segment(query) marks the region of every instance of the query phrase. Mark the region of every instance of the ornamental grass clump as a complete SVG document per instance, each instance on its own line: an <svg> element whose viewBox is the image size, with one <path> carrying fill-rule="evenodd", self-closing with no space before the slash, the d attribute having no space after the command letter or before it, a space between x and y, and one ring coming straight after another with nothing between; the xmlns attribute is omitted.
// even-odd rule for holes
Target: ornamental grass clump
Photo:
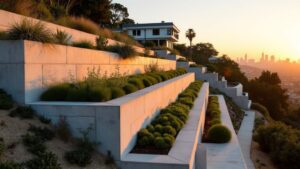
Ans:
<svg viewBox="0 0 300 169"><path fill-rule="evenodd" d="M176 101L170 104L165 108L161 110L159 115L145 128L141 129L138 134L137 144L133 150L133 152L142 153L157 153L157 151L161 153L167 153L174 143L176 137L188 119L188 115L193 106L194 102L192 97L179 97L187 92L192 91L197 94L200 90L202 85L202 81L197 81L190 84L188 88L181 93Z"/></svg>
<svg viewBox="0 0 300 169"><path fill-rule="evenodd" d="M123 59L133 58L137 56L138 55L136 51L132 46L128 45L123 45L115 44L117 45L109 46L108 45L107 50L115 53L119 54L119 56Z"/></svg>
<svg viewBox="0 0 300 169"><path fill-rule="evenodd" d="M38 41L44 43L49 43L53 42L53 39L52 32L45 27L41 22L33 23L35 22L25 19L18 23L14 23L10 29L6 32L6 38L10 40L27 40Z"/></svg>

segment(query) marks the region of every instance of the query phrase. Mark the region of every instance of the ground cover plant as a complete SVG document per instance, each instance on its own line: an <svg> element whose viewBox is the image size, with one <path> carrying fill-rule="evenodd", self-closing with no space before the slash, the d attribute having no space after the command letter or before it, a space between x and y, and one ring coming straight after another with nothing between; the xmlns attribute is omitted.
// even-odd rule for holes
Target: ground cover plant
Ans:
<svg viewBox="0 0 300 169"><path fill-rule="evenodd" d="M136 145L132 151L134 153L159 154L167 154L175 141L176 137L187 121L189 117L189 111L193 108L194 102L197 97L202 85L202 81L195 81L188 86L183 92L179 94L177 100L169 105L165 108L161 110L158 116L145 128L141 129L138 133L138 137Z"/></svg>
<svg viewBox="0 0 300 169"><path fill-rule="evenodd" d="M100 70L94 70L89 71L87 78L83 81L70 83L64 83L52 86L47 89L41 96L41 100L46 101L81 101L98 102L102 102L117 98L144 88L175 77L186 73L185 69L179 68L181 69L174 70L155 72L149 72L144 74L140 74L127 76L121 75L120 73L116 73L109 77L106 75L101 75Z"/></svg>
<svg viewBox="0 0 300 169"><path fill-rule="evenodd" d="M269 154L272 160L276 165L280 169L298 169L300 165L300 132L299 130L285 124L281 122L273 122L266 125L261 125L255 132L253 139L259 143L261 149L265 152Z"/></svg>
<svg viewBox="0 0 300 169"><path fill-rule="evenodd" d="M205 123L203 138L204 143L205 142L218 143L225 143L230 141L231 139L231 133L229 129L225 126L221 124L221 112L219 103L218 98L217 96L210 96L209 99L206 116Z"/></svg>
<svg viewBox="0 0 300 169"><path fill-rule="evenodd" d="M0 109L8 110L9 109L13 108L14 104L13 100L10 95L7 94L4 90L0 89Z"/></svg>

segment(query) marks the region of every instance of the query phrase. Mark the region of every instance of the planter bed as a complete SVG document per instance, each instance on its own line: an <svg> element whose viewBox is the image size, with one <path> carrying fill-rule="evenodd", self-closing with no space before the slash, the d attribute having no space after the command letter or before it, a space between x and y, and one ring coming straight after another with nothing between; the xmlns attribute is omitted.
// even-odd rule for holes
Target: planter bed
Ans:
<svg viewBox="0 0 300 169"><path fill-rule="evenodd" d="M210 96L209 99L207 110L206 114L205 123L202 141L204 142L219 143L225 143L230 141L231 137L231 133L229 129L226 126L222 125L221 114L220 106L218 97L216 96Z"/></svg>
<svg viewBox="0 0 300 169"><path fill-rule="evenodd" d="M138 138L137 143L131 153L152 154L167 154L171 148L178 134L183 127L187 120L189 111L193 108L195 99L198 97L198 94L202 86L203 81L195 81L188 86L184 91L179 94L177 100L169 105L165 108L161 110L159 115L145 128L141 129L138 134Z"/></svg>
<svg viewBox="0 0 300 169"><path fill-rule="evenodd" d="M137 91L156 84L170 79L181 75L187 73L186 70L181 68L182 69L173 70L162 72L151 72L143 74L124 76L116 75L115 77L107 78L106 76L102 77L101 75L95 74L98 72L91 72L87 78L83 81L72 83L63 83L55 85L47 89L41 96L41 101L57 101L90 102L103 102L118 98L123 96L127 94L133 93Z"/></svg>
<svg viewBox="0 0 300 169"><path fill-rule="evenodd" d="M190 116L184 126L179 132L176 137L175 142L167 154L145 154L129 152L126 156L122 158L121 169L149 169L153 168L158 169L168 169L172 167L174 169L187 169L196 168L195 164L197 160L195 156L201 132L201 128L203 128L206 108L209 91L208 83L203 83L201 89L198 93L198 96L194 102L194 106L189 112L189 116ZM150 121L148 124L152 123Z"/></svg>
<svg viewBox="0 0 300 169"><path fill-rule="evenodd" d="M84 131L88 128L92 128L89 135L92 140L100 144L97 147L99 151L105 154L110 151L116 162L120 162L121 158L127 155L131 151L135 144L137 136L137 132L151 122L154 117L158 114L159 110L167 106L171 102L175 101L178 94L184 90L190 83L194 81L194 73L188 73L157 84L116 99L105 102L76 102L54 101L42 101L34 102L29 104L32 108L36 110L39 114L52 120L53 124L57 123L61 117L64 117L70 126L72 133L75 137L80 137L81 135L80 131Z"/></svg>

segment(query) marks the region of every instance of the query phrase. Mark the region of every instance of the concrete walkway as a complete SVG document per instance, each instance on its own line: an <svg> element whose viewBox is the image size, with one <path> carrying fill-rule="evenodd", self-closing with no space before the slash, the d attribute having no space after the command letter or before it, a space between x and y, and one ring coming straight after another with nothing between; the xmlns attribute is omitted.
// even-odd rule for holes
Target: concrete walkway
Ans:
<svg viewBox="0 0 300 169"><path fill-rule="evenodd" d="M252 132L254 125L255 116L255 112L253 111L245 111L245 115L241 125L240 129L238 133L238 138L246 164L248 169L255 169L255 167L251 159L250 155L252 136Z"/></svg>

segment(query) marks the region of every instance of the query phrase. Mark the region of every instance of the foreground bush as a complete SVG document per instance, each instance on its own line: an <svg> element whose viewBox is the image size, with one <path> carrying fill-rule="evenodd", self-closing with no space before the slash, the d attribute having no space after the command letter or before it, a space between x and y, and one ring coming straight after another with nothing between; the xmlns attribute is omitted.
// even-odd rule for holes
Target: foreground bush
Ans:
<svg viewBox="0 0 300 169"><path fill-rule="evenodd" d="M151 147L155 147L158 149L170 149L175 141L175 138L186 122L188 118L188 114L194 103L192 97L188 97L183 94L192 91L196 93L196 97L202 86L202 81L197 81L190 84L188 88L184 90L178 98L177 101L172 103L165 108L161 110L159 115L145 128L141 129L138 134L137 146L151 149Z"/></svg>
<svg viewBox="0 0 300 169"><path fill-rule="evenodd" d="M21 22L13 24L11 28L7 31L7 39L12 40L27 40L38 41L44 43L49 43L53 42L52 34L50 30L49 30L40 22L35 23L29 20L24 19Z"/></svg>
<svg viewBox="0 0 300 169"><path fill-rule="evenodd" d="M208 136L207 138L209 142L216 143L225 143L230 141L231 139L231 133L229 129L225 126L218 124L214 125L208 130Z"/></svg>
<svg viewBox="0 0 300 169"><path fill-rule="evenodd" d="M186 73L186 69L179 69L162 72L153 72L142 74L127 76L122 76L118 74L108 78L105 76L98 75L96 71L87 77L85 81L78 82L74 83L65 83L52 86L41 95L40 99L44 101L80 101L99 102L103 102L108 101L112 99L118 98L123 96L145 88L158 83L175 77ZM191 89L190 91L186 91L186 93L192 93ZM193 93L195 98L196 93ZM188 103L189 101L185 99ZM191 106L191 103L188 104Z"/></svg>
<svg viewBox="0 0 300 169"><path fill-rule="evenodd" d="M14 110L11 112L10 112L9 116L14 117L19 117L23 119L32 119L34 117L35 113L35 111L30 107L20 106L18 107Z"/></svg>
<svg viewBox="0 0 300 169"><path fill-rule="evenodd" d="M7 94L4 90L0 89L0 109L8 110L9 109L13 108L14 104L14 103L10 95Z"/></svg>
<svg viewBox="0 0 300 169"><path fill-rule="evenodd" d="M72 46L73 45L75 47L83 48L90 49L94 49L95 47L94 46L90 41L82 40L83 41L73 42Z"/></svg>
<svg viewBox="0 0 300 169"><path fill-rule="evenodd" d="M21 167L21 165L11 161L7 161L9 162L0 162L0 169L21 169L24 167Z"/></svg>
<svg viewBox="0 0 300 169"><path fill-rule="evenodd" d="M256 110L262 114L267 120L272 121L272 119L268 110L266 107L258 103L252 103L251 105L251 109Z"/></svg>
<svg viewBox="0 0 300 169"><path fill-rule="evenodd" d="M136 51L132 46L128 45L120 45L118 44L113 46L109 46L108 45L107 50L115 53L118 53L121 58L124 59L133 58L137 56L137 52Z"/></svg>
<svg viewBox="0 0 300 169"><path fill-rule="evenodd" d="M60 164L58 162L58 157L54 154L50 152L46 152L46 153L41 154L37 157L33 159L26 162L26 167L29 169L61 169Z"/></svg>
<svg viewBox="0 0 300 169"><path fill-rule="evenodd" d="M262 150L270 154L273 162L281 169L298 169L300 165L300 130L291 127L280 122L273 122L268 125L264 126L260 126L256 131L253 138L256 142L258 142Z"/></svg>

